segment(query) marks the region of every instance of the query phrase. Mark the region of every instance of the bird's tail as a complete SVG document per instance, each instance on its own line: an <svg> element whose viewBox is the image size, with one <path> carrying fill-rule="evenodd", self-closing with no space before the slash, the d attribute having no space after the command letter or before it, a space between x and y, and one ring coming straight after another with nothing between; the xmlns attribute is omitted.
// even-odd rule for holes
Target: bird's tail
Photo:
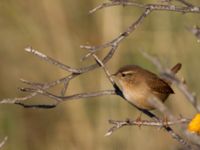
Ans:
<svg viewBox="0 0 200 150"><path fill-rule="evenodd" d="M171 71L175 74L181 69L182 65L181 63L177 63L176 65L171 68Z"/></svg>
<svg viewBox="0 0 200 150"><path fill-rule="evenodd" d="M181 69L182 65L181 63L177 63L176 65L171 68L172 73L176 74L180 69ZM170 85L173 83L169 80L165 78L163 78L164 81Z"/></svg>

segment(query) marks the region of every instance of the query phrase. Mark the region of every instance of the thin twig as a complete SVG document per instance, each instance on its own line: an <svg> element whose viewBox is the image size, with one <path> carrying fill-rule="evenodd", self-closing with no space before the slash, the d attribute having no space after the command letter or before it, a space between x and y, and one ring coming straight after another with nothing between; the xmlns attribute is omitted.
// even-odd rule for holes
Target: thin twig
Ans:
<svg viewBox="0 0 200 150"><path fill-rule="evenodd" d="M167 79L174 83L175 83L175 84L187 99L194 107L198 113L199 111L200 113L200 106L198 104L198 100L196 94L193 93L195 92L191 92L188 87L186 83L182 81L175 76L169 72L166 72L162 73L162 76Z"/></svg>
<svg viewBox="0 0 200 150"><path fill-rule="evenodd" d="M194 7L191 3L185 0L175 0L183 4L188 7Z"/></svg>
<svg viewBox="0 0 200 150"><path fill-rule="evenodd" d="M23 80L21 81L31 87L20 88L24 92L30 92L30 94L24 97L11 99L5 99L2 101L0 103L5 103L16 104L22 106L26 108L51 108L55 107L60 103L64 101L68 100L93 97L107 95L116 95L120 96L124 98L122 91L119 88L112 79L108 71L105 67L105 64L111 59L119 45L122 41L126 38L144 21L145 17L149 15L153 11L169 11L185 13L200 13L200 7L192 5L184 0L177 0L186 6L179 6L168 4L169 5L151 4L146 4L125 0L112 0L111 2L103 3L89 12L92 13L100 9L119 5L124 6L130 6L142 8L144 9L144 12L139 16L137 20L132 23L125 31L118 36L112 40L104 44L97 46L90 46L88 45L80 47L89 50L88 54L82 59L85 59L92 55L95 58L97 63L84 67L76 69L62 63L46 55L45 55L38 51L31 48L26 48L25 50L30 53L35 55L43 60L47 61L47 62L56 66L66 71L71 73L71 74L63 78L53 81L49 83L36 83ZM68 85L71 80L78 76L93 70L100 67L102 67L113 86L115 90L108 90L93 92L84 93L80 93L72 95L64 96L67 91ZM42 95L51 98L57 102L54 104L29 105L21 103L21 102L32 98L38 95ZM183 139L177 134L166 124L161 125L169 132L171 136L182 144L187 146L190 150L190 145L188 145L184 139ZM65 87L61 89L61 95L56 95L48 91L48 89L62 83ZM101 60L95 55L95 52L106 48L110 48L106 56ZM149 111L138 108L141 111L158 122L161 120ZM166 113L170 116L164 107L156 106L159 107L161 112ZM158 62L158 61L153 62L160 65L157 65L160 70L165 71L162 66ZM195 106L197 104L196 99L191 100ZM174 83L176 81L173 79Z"/></svg>
<svg viewBox="0 0 200 150"><path fill-rule="evenodd" d="M26 92L37 92L38 94L46 96L54 100L60 101L60 102L68 100L74 100L87 98L94 97L102 96L107 95L116 95L116 92L113 90L103 90L95 92L89 92L81 93L65 96L63 96L55 95L47 91L41 89L27 88L23 88L23 91Z"/></svg>
<svg viewBox="0 0 200 150"><path fill-rule="evenodd" d="M71 68L71 67L64 64L46 55L30 47L26 48L25 47L25 51L33 54L37 56L43 60L47 61L49 63L57 66L57 67L69 72L75 73L79 73L79 71L73 68Z"/></svg>
<svg viewBox="0 0 200 150"><path fill-rule="evenodd" d="M16 102L15 104L21 106L25 108L31 108L44 109L51 109L56 107L59 103L51 104L25 104L20 102Z"/></svg>
<svg viewBox="0 0 200 150"><path fill-rule="evenodd" d="M64 82L66 80L70 80L76 77L78 75L72 74L66 77L62 78L61 78L57 80L47 83L37 83L28 81L24 79L21 79L22 82L28 85L38 88L45 90L53 87ZM23 97L9 98L4 99L0 101L0 104L16 104L20 102L28 100L38 95L40 93L34 92L33 92L28 95ZM39 87L37 86L40 85Z"/></svg>
<svg viewBox="0 0 200 150"><path fill-rule="evenodd" d="M56 100L56 103L54 104L25 104L20 102L22 101L15 101L12 103L22 106L26 108L35 108L46 109L50 109L56 107L59 103L70 100L74 100L90 98L95 97L110 95L119 95L114 91L116 90L105 90L94 92L89 92L76 94L65 96L63 96L55 95L47 91L40 89L23 88L24 93L25 92L28 92L37 93L37 95L42 95L51 99Z"/></svg>
<svg viewBox="0 0 200 150"><path fill-rule="evenodd" d="M124 126L140 126L138 127L145 126L153 126L157 127L170 126L180 124L184 124L189 122L191 120L184 118L180 118L182 119L178 119L173 121L169 121L163 120L162 122L158 121L141 120L132 120L128 119L124 121L114 120L109 120L109 123L113 125L107 132L105 135L106 136L110 136L115 131L120 128Z"/></svg>
<svg viewBox="0 0 200 150"><path fill-rule="evenodd" d="M25 79L21 79L22 82L24 83L32 86L39 85L41 86L40 89L46 90L55 86L59 84L63 83L67 80L71 80L80 75L84 73L86 73L95 69L99 67L99 65L98 64L95 64L77 69L75 70L79 72L80 73L73 73L67 76L56 80L48 83L36 83L24 80ZM34 92L26 96L13 98L6 98L1 100L0 103L1 104L17 104L23 101L29 100L30 99L38 95L40 93ZM117 47L112 47L108 53L103 59L102 62L105 64L111 59L114 54ZM34 50L32 54L33 54L41 58L42 60L44 57L47 62L48 60L48 58L50 58L45 56L47 55L43 54L42 53L35 50ZM50 61L54 62L53 61L58 62L52 58L50 60ZM121 93L117 91L116 91L119 95ZM52 63L54 64L56 63ZM30 49L29 50L30 52Z"/></svg>
<svg viewBox="0 0 200 150"><path fill-rule="evenodd" d="M116 38L111 41L106 43L102 45L97 46L81 45L81 48L89 50L90 52L84 56L82 60L84 60L93 54L97 51L104 49L108 47L117 46L118 48L118 44L131 33L136 29L139 24L141 24L145 17L151 13L149 12L156 11L171 11L185 13L200 13L200 7L194 6L184 0L177 0L180 2L186 5L185 7L175 6L177 5L172 5L150 4L145 4L137 2L125 0L111 0L113 1L106 2L99 5L90 11L90 13L93 13L99 10L104 8L116 6L120 5L125 6L132 6L136 7L143 8L145 9L144 13L139 17L137 21L133 21L135 22L130 26L127 29L127 30L122 33Z"/></svg>
<svg viewBox="0 0 200 150"><path fill-rule="evenodd" d="M94 54L92 55L96 61L103 69L107 77L110 81L113 86L115 83L111 76L111 75L107 69L106 68L102 61Z"/></svg>
<svg viewBox="0 0 200 150"><path fill-rule="evenodd" d="M196 25L195 26L191 28L187 28L197 39L198 42L200 42L200 27Z"/></svg>
<svg viewBox="0 0 200 150"><path fill-rule="evenodd" d="M144 57L151 61L158 69L160 72L164 72L164 69L160 62L159 58L151 55L148 54L150 53L145 52L147 51L141 50L140 51Z"/></svg>
<svg viewBox="0 0 200 150"><path fill-rule="evenodd" d="M170 136L171 134L171 137L184 146L187 147L188 150L191 150L192 148L190 144L178 134L174 131L171 127L164 124L163 127L169 134ZM170 116L168 116L169 118L176 118L172 116L173 117L171 117L171 113L169 113L168 109L162 104L156 101L153 101L152 99L148 99L152 101L149 102L152 102L157 109L164 113L168 113L165 115L169 115L170 114ZM160 122L160 120L156 115L151 112L147 110L136 107L139 110L145 114L149 117L151 118L155 121ZM157 108L157 107L161 107L162 108Z"/></svg>
<svg viewBox="0 0 200 150"><path fill-rule="evenodd" d="M200 112L200 106L198 104L198 100L195 94L192 93L194 92L190 92L188 87L187 87L186 83L177 78L169 69L164 69L164 68L161 64L157 57L154 56L149 54L144 51L143 50L142 54L155 65L160 72L162 77L165 78L175 84L185 96L189 102L193 105L197 112Z"/></svg>
<svg viewBox="0 0 200 150"><path fill-rule="evenodd" d="M61 96L64 96L67 90L69 83L70 80L65 80L63 83L63 87L61 91Z"/></svg>
<svg viewBox="0 0 200 150"><path fill-rule="evenodd" d="M1 142L0 145L0 149L4 146L8 138L7 136L5 137L4 138Z"/></svg>
<svg viewBox="0 0 200 150"><path fill-rule="evenodd" d="M116 1L111 1L103 3L94 8L95 9L90 10L90 13L93 13L101 9L109 7L118 6L122 5L123 6L130 6L142 8L147 9L147 8L152 10L153 11L171 11L185 13L200 13L200 7L194 6L191 4L183 0L177 0L184 4L187 5L183 7L169 4L168 5L158 4L145 4L133 1L122 2L118 1L114 2Z"/></svg>
<svg viewBox="0 0 200 150"><path fill-rule="evenodd" d="M80 74L85 73L89 71L93 70L99 67L99 65L97 64L93 64L85 67L79 68L76 69L66 65L46 55L42 53L37 50L34 49L30 47L29 48L25 48L25 52L26 51L38 57L43 60L47 61L49 63L57 66L57 67L69 72L70 72L77 75ZM113 45L111 49L109 51L107 55L103 58L102 62L106 64L112 57L117 47Z"/></svg>
<svg viewBox="0 0 200 150"><path fill-rule="evenodd" d="M161 112L163 113L161 114L164 114L166 118L172 120L170 121L175 120L176 120L176 118L169 110L164 104L165 103L162 103L159 99L155 97L152 97L148 99L149 103L155 107L155 108Z"/></svg>
<svg viewBox="0 0 200 150"><path fill-rule="evenodd" d="M159 110L165 115L172 120L175 120L175 118L163 103L160 102L157 98L153 97L149 99L149 101L153 106ZM172 128L166 125L163 125L164 129L176 140L185 146L189 149L191 149L191 146L180 136L176 133L174 131ZM97 56L93 54L92 56L93 56L99 65L103 67L104 71L108 78L110 77L109 74L108 70L106 69L104 65L101 61ZM150 117L154 119L156 121L160 121L160 119L155 115L147 110L143 110L139 108L138 109L140 110ZM114 85L112 86L116 85L114 81L112 79L111 82ZM119 127L119 128L123 126L124 125L120 126Z"/></svg>
<svg viewBox="0 0 200 150"><path fill-rule="evenodd" d="M112 47L116 48L118 47L120 42L130 35L140 24L144 21L145 17L149 15L151 11L151 9L147 8L146 8L144 12L140 15L138 19L131 24L125 31L111 41L99 46L94 46L82 45L80 46L81 48L89 50L90 52L83 57L83 60L87 59L90 56L96 52L105 48L109 47L114 48ZM104 63L103 60L102 62Z"/></svg>

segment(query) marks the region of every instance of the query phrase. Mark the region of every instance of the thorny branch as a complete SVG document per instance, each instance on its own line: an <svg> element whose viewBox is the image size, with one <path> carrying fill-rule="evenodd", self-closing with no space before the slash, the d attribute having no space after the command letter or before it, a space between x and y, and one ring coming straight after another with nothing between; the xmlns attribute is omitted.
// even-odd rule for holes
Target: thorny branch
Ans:
<svg viewBox="0 0 200 150"><path fill-rule="evenodd" d="M120 96L124 98L122 92L119 88L115 83L107 69L106 70L105 64L112 58L120 43L129 36L132 32L136 30L139 26L150 13L154 11L168 11L182 13L193 13L200 14L200 7L196 6L185 0L164 0L168 4L146 4L133 1L125 0L112 0L101 4L95 8L90 11L90 13L94 13L98 10L103 9L108 7L119 6L123 6L136 7L144 9L143 13L139 16L137 20L132 23L127 29L118 36L112 40L104 44L98 46L82 45L81 48L89 50L89 52L83 57L83 61L84 60L92 55L96 61L96 63L85 67L79 68L74 68L70 66L64 64L34 49L30 48L26 48L25 51L40 58L41 59L66 71L70 73L70 74L64 77L48 83L37 83L28 81L21 79L21 82L27 85L29 87L21 88L20 87L20 91L30 93L26 96L17 98L13 98L3 99L0 104L16 104L22 106L26 108L40 108L47 109L56 107L60 103L67 100L87 98L91 97L107 95L116 95ZM67 91L70 81L79 76L100 67L104 69L106 75L112 84L114 89L93 92L73 94L74 95L66 95ZM156 119L150 122L146 121L115 121L113 120L109 122L114 125L107 134L112 134L112 132L119 128L123 126L132 125L136 125L157 126L164 127L176 140L185 145L190 149L192 148L178 135L168 126L175 124L179 124L187 122L183 118L178 120L168 121L164 123L159 120L155 115L148 111L138 109L143 112L150 117ZM147 54L145 54L158 68L161 72L162 76L175 83L183 93L196 109L200 113L200 108L197 103L197 99L188 89L185 83L181 81L176 77L168 70L165 69L158 60L152 57ZM38 95L42 95L55 100L55 104L42 104L30 105L22 103L22 102L30 99ZM170 118L175 118L167 109L164 105L155 103L159 110L165 114ZM56 95L48 91L50 88L54 87L59 84L63 84L63 87L60 92L60 95ZM110 48L106 56L101 60L94 54L98 51L105 49L106 48ZM190 31L198 37L198 33L197 30L192 30ZM183 5L180 6L172 3L176 1Z"/></svg>

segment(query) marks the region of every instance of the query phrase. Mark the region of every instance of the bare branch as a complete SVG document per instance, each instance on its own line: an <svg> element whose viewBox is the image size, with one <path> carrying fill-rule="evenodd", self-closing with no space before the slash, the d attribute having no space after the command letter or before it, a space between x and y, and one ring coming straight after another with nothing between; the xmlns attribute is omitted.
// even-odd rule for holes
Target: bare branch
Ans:
<svg viewBox="0 0 200 150"><path fill-rule="evenodd" d="M109 123L113 125L107 132L105 135L106 136L110 136L115 131L118 129L119 129L125 126L140 126L138 127L145 126L151 126L160 127L160 128L164 126L169 126L181 124L185 124L189 122L191 120L184 118L180 118L182 119L178 119L173 121L169 121L163 120L162 122L158 121L141 120L130 120L128 119L124 121L114 120L109 120Z"/></svg>
<svg viewBox="0 0 200 150"><path fill-rule="evenodd" d="M97 51L104 49L108 47L118 47L119 43L124 39L130 35L137 27L140 23L141 24L145 17L151 13L149 12L156 11L172 11L186 13L200 13L200 7L194 6L193 5L188 3L184 0L180 0L181 3L187 4L187 6L186 7L182 7L173 5L169 5L153 4L145 4L137 2L120 0L114 0L112 1L106 2L99 5L95 8L90 11L90 13L92 13L96 12L96 11L107 7L111 7L120 5L125 6L132 6L141 8L145 9L145 10L138 19L131 24L127 29L127 30L122 33L117 37L111 41L106 43L102 45L97 46L81 45L81 48L89 50L90 52L84 56L82 60L84 60L93 54Z"/></svg>
<svg viewBox="0 0 200 150"><path fill-rule="evenodd" d="M142 50L140 50L140 51L144 57L151 61L158 69L160 72L164 72L164 69L160 62L159 58L152 55L149 55L146 51Z"/></svg>
<svg viewBox="0 0 200 150"><path fill-rule="evenodd" d="M67 80L63 82L63 89L61 91L61 96L64 96L67 90L69 83L70 80Z"/></svg>
<svg viewBox="0 0 200 150"><path fill-rule="evenodd" d="M71 100L81 99L86 98L95 97L107 95L116 95L116 92L113 90L105 90L94 92L90 92L75 94L67 96L61 96L55 95L47 91L41 89L27 88L23 88L23 91L26 92L36 92L40 94L41 95L43 95L60 102L62 101Z"/></svg>
<svg viewBox="0 0 200 150"><path fill-rule="evenodd" d="M169 5L153 4L145 4L137 2L125 0L111 0L113 1L106 2L99 5L95 8L90 11L90 13L92 13L96 12L96 11L107 7L111 7L120 5L125 6L132 6L141 8L145 9L145 10L138 19L131 24L127 29L127 30L122 33L117 37L111 41L101 45L97 46L82 45L80 46L81 48L89 50L90 52L84 56L82 60L84 60L93 54L97 51L104 49L108 47L118 47L119 43L124 39L130 35L142 22L146 16L150 14L150 12L155 11L170 11L186 13L200 13L200 7L194 6L184 0L176 0L186 5L186 7L182 7L173 5Z"/></svg>
<svg viewBox="0 0 200 150"><path fill-rule="evenodd" d="M115 38L111 41L99 46L91 46L85 45L87 46L81 45L81 48L86 49L90 51L88 54L83 57L83 61L84 60L96 52L105 48L109 47L113 48L117 48L119 45L119 43L131 34L144 20L146 16L150 14L151 10L152 9L147 8L140 16L137 20L132 23L126 30L117 37Z"/></svg>
<svg viewBox="0 0 200 150"><path fill-rule="evenodd" d="M176 0L178 1L185 5L189 7L194 7L191 3L185 0Z"/></svg>
<svg viewBox="0 0 200 150"><path fill-rule="evenodd" d="M75 70L79 72L80 73L72 73L72 74L67 76L48 83L35 83L22 79L20 80L24 83L35 87L36 85L39 86L40 84L40 89L46 90L57 85L65 82L68 81L68 82L78 76L84 73L86 73L95 69L99 67L99 65L98 64L94 64L92 65L78 69ZM2 99L0 102L0 104L12 104L19 103L19 102L28 100L38 95L40 93L35 92L34 93L30 93L29 95L23 97L11 98ZM117 47L112 47L106 56L103 58L102 62L105 64L111 59L114 54ZM34 55L35 55L41 58L47 58L44 60L49 60L50 57L46 56L46 55L39 52L35 50L33 51ZM54 62L54 59L51 58L50 61L54 64L56 64L58 61L55 60L55 63ZM119 90L118 92L117 90L118 94L120 94ZM34 53L35 52L37 53ZM40 55L42 56L39 56Z"/></svg>
<svg viewBox="0 0 200 150"><path fill-rule="evenodd" d="M26 108L41 108L48 109L56 107L59 104L64 101L70 100L81 99L100 96L107 95L116 95L120 96L125 99L122 92L119 88L115 83L105 65L113 56L120 43L126 38L134 31L137 29L137 28L151 12L156 11L170 11L184 13L200 13L200 7L194 6L190 3L185 0L176 0L185 6L178 6L170 4L166 5L160 4L146 4L125 0L114 0L101 4L89 12L92 13L104 8L116 6L129 6L138 7L144 9L143 13L139 16L137 20L132 23L125 31L112 40L104 44L97 46L82 45L81 48L89 50L89 51L83 58L83 60L91 56L93 56L97 63L77 69L64 64L38 51L31 48L26 48L25 50L30 53L49 63L54 65L59 68L71 73L71 74L67 76L48 83L37 83L24 80L20 80L29 87L21 88L19 89L23 92L30 92L27 96L19 98L9 99L0 100L0 104L16 104ZM67 94L68 85L71 80L83 74L101 67L103 68L106 75L112 84L115 90L105 90L93 92L80 93L71 95ZM173 121L168 121L166 124L160 121L160 119L155 115L147 110L137 108L148 116L154 119L154 122L142 121L144 122L125 121L109 121L115 126L106 134L112 134L113 131L123 126L132 125L139 125L158 126L162 127L175 139L180 143L184 145L189 149L191 149L191 147L184 139L174 132L170 125L184 123L184 121L176 122L177 121L167 108L159 101L154 99L149 99L158 109L169 117ZM195 96L191 95L186 86L178 79L168 70L161 65L159 60L144 53L158 68L161 72L164 77L177 84L177 85L191 102L199 112L200 108L197 104L197 100ZM54 100L56 104L25 104L21 102L32 98L38 95L42 95L49 98ZM64 86L61 90L61 95L56 95L48 91L51 88L59 84L63 84ZM98 51L105 49L106 48L110 48L106 56L101 60L94 54Z"/></svg>
<svg viewBox="0 0 200 150"><path fill-rule="evenodd" d="M26 51L33 54L46 61L50 63L51 64L55 65L60 68L66 71L70 72L74 74L78 74L85 73L89 71L93 70L99 67L99 65L98 64L94 64L86 67L78 68L79 69L72 68L52 58L32 48L26 48L25 51ZM104 58L102 62L105 63L107 63L112 57L117 47L116 46L112 46L112 47L108 53Z"/></svg>
<svg viewBox="0 0 200 150"><path fill-rule="evenodd" d="M32 82L22 79L21 80L22 82L26 84L34 87L37 88L45 90L55 86L62 83L66 80L70 80L76 77L78 75L74 74L72 74L68 76L54 81L53 82L45 83L38 83ZM23 97L11 98L7 98L0 101L0 104L14 104L24 101L28 100L38 95L40 93L34 92L33 92L28 95Z"/></svg>
<svg viewBox="0 0 200 150"><path fill-rule="evenodd" d="M164 124L163 123L163 127L171 136L171 137L177 141L184 146L188 148L187 149L191 150L192 148L189 143L185 140L171 128L171 127ZM152 98L147 99L153 104L155 108L161 111L165 115L169 118L173 119L174 122L175 118L170 112L164 104L163 104L156 99ZM155 121L159 122L161 121L156 115L151 112L147 110L142 109L135 107L139 110Z"/></svg>
<svg viewBox="0 0 200 150"><path fill-rule="evenodd" d="M200 13L200 7L194 6L188 2L187 2L184 0L176 0L182 3L187 6L182 7L174 5L168 4L169 5L157 4L145 4L133 1L111 1L103 3L99 5L90 11L90 13L93 13L101 9L109 7L118 6L122 5L123 6L130 6L142 8L147 9L151 9L153 11L172 11L186 13Z"/></svg>
<svg viewBox="0 0 200 150"><path fill-rule="evenodd" d="M0 149L4 146L8 138L7 136L5 137L4 138L1 142L0 145Z"/></svg>
<svg viewBox="0 0 200 150"><path fill-rule="evenodd" d="M185 133L187 136L189 140L190 138L190 142L191 140L195 145L196 146L199 148L196 150L199 150L200 148L200 138L199 134L188 132L190 131L186 131Z"/></svg>
<svg viewBox="0 0 200 150"><path fill-rule="evenodd" d="M148 99L149 103L153 105L155 108L161 112L162 112L163 116L164 114L167 119L169 118L172 122L172 120L176 120L176 118L168 109L164 104L165 103L162 103L159 99L155 97L152 97Z"/></svg>
<svg viewBox="0 0 200 150"><path fill-rule="evenodd" d="M22 106L26 108L42 108L47 109L56 107L59 103L66 100L70 100L75 99L92 97L106 95L118 95L124 98L123 94L114 82L113 88L114 86L115 90L116 91L112 90L98 91L99 92L84 93L76 94L68 96L58 96L48 92L48 91L44 90L50 88L50 87L58 84L61 83L66 80L70 80L77 76L81 74L81 73L79 74L72 74L67 77L63 78L53 82L46 84L40 84L27 81L23 80L23 82L33 87L31 88L22 88L20 89L24 92L31 92L34 96L40 94L38 95L43 95L50 98L54 100L56 100L57 103L52 105L53 104L48 105L44 104L38 105L29 105L20 103L15 101L14 103L18 105ZM172 136L175 139L184 145L185 145L189 148L191 147L178 135L169 127L168 126L164 126L164 127ZM155 118L156 122L160 120L153 114L147 111L139 109L140 110L149 116ZM102 63L96 56L96 59L98 63L97 65L101 65L105 69L105 67L102 60ZM105 71L107 70L103 70Z"/></svg>
<svg viewBox="0 0 200 150"><path fill-rule="evenodd" d="M37 56L43 60L47 61L49 63L57 66L57 67L69 72L75 73L79 73L79 71L64 64L59 62L59 61L56 60L38 51L30 47L29 48L25 48L25 51L33 54Z"/></svg>
<svg viewBox="0 0 200 150"><path fill-rule="evenodd" d="M15 104L21 106L25 108L31 108L44 109L50 109L55 108L58 104L59 103L51 104L25 104L20 102L16 102Z"/></svg>
<svg viewBox="0 0 200 150"><path fill-rule="evenodd" d="M143 55L155 65L161 73L161 76L165 78L173 83L177 84L176 85L185 96L189 102L193 105L197 112L200 112L200 107L197 102L198 102L198 100L195 94L192 93L194 92L190 92L185 82L184 82L179 79L168 69L164 69L164 67L162 66L160 62L156 57L149 54L143 51Z"/></svg>
<svg viewBox="0 0 200 150"><path fill-rule="evenodd" d="M192 28L188 28L189 31L196 37L198 42L200 42L200 27L196 25Z"/></svg>
<svg viewBox="0 0 200 150"><path fill-rule="evenodd" d="M115 83L111 76L111 75L107 69L106 68L102 61L94 54L93 55L93 56L96 61L103 69L107 77L110 81L113 86Z"/></svg>
<svg viewBox="0 0 200 150"><path fill-rule="evenodd" d="M21 101L15 101L10 104L16 104L22 106L26 108L39 108L50 109L55 107L60 103L64 101L73 100L83 99L87 98L103 96L108 95L117 95L117 93L113 90L104 90L95 92L91 92L75 94L67 96L61 96L55 95L47 91L40 89L22 88L23 92L26 92L37 93L37 95L42 95L54 100L56 100L56 103L54 104L29 104L31 105L21 103Z"/></svg>
<svg viewBox="0 0 200 150"><path fill-rule="evenodd" d="M200 106L198 104L198 100L196 96L197 95L193 93L195 92L190 92L189 88L188 87L185 82L182 81L175 76L171 73L170 72L166 72L161 75L166 78L172 82L176 84L176 85L179 89L185 96L189 102L193 105L197 112L200 112Z"/></svg>
<svg viewBox="0 0 200 150"><path fill-rule="evenodd" d="M28 100L36 96L38 94L36 93L32 93L28 95L23 97L10 98L6 98L0 101L0 104L14 104L20 101L20 102Z"/></svg>

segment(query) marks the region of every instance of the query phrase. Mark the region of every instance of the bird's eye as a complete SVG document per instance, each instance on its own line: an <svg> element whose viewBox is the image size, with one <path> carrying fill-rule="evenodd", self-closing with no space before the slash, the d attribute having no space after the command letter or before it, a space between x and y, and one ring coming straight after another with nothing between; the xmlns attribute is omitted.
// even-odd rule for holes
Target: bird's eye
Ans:
<svg viewBox="0 0 200 150"><path fill-rule="evenodd" d="M127 75L123 73L122 72L122 77L125 77Z"/></svg>

